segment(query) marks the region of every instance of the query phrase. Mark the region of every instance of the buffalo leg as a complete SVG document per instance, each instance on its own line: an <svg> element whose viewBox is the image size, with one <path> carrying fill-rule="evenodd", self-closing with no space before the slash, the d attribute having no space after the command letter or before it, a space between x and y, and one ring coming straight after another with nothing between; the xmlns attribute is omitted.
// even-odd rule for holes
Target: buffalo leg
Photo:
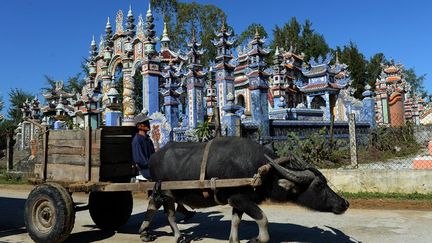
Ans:
<svg viewBox="0 0 432 243"><path fill-rule="evenodd" d="M149 229L152 220L157 211L160 207L162 205L158 205L155 201L152 195L149 200L148 206L145 215L144 220L139 230L141 240L145 242L153 241L156 237L155 236L150 234Z"/></svg>
<svg viewBox="0 0 432 243"><path fill-rule="evenodd" d="M239 226L243 212L235 208L233 208L232 213L231 228L229 240L230 243L239 243L238 232Z"/></svg>
<svg viewBox="0 0 432 243"><path fill-rule="evenodd" d="M269 242L268 225L268 221L266 216L262 210L258 206L255 202L252 201L247 197L243 195L236 195L229 197L228 202L232 207L237 209L245 213L256 221L258 225L259 229L259 234L257 238L252 241L263 243Z"/></svg>
<svg viewBox="0 0 432 243"><path fill-rule="evenodd" d="M176 222L175 213L175 200L171 197L167 197L166 200L163 205L164 205L164 210L168 220L170 226L174 234L175 240L175 242L183 242L186 240L182 236Z"/></svg>

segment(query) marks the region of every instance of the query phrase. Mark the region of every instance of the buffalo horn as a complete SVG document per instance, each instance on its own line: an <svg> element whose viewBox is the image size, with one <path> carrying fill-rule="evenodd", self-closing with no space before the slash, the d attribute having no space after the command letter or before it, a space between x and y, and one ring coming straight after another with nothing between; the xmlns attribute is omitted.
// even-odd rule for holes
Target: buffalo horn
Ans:
<svg viewBox="0 0 432 243"><path fill-rule="evenodd" d="M268 162L284 177L287 179L292 181L296 183L303 184L309 183L310 181L314 179L315 175L312 172L308 170L298 171L288 169L278 164L273 161Z"/></svg>
<svg viewBox="0 0 432 243"><path fill-rule="evenodd" d="M281 157L276 159L273 161L277 164L279 164L279 165L287 162L291 160L290 159L289 157Z"/></svg>

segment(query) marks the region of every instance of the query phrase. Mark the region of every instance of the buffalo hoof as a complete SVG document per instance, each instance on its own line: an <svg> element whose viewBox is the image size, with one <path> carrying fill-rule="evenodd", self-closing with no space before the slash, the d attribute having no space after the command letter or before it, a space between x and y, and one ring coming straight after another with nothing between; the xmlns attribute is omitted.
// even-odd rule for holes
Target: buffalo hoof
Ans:
<svg viewBox="0 0 432 243"><path fill-rule="evenodd" d="M184 235L182 235L177 239L176 243L188 243L189 242Z"/></svg>
<svg viewBox="0 0 432 243"><path fill-rule="evenodd" d="M144 242L150 242L154 241L157 237L154 235L152 235L146 232L147 233L142 233L140 236L141 240Z"/></svg>
<svg viewBox="0 0 432 243"><path fill-rule="evenodd" d="M261 241L257 238L253 238L255 239L251 239L251 240L247 242L250 243L266 243L268 242Z"/></svg>

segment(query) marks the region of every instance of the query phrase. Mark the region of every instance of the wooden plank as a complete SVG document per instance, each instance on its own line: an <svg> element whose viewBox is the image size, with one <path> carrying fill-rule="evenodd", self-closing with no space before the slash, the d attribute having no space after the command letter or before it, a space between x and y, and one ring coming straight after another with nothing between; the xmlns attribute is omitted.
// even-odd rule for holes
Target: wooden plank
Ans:
<svg viewBox="0 0 432 243"><path fill-rule="evenodd" d="M92 139L93 143L100 143L101 139L101 130L99 129L95 130L92 130Z"/></svg>
<svg viewBox="0 0 432 243"><path fill-rule="evenodd" d="M86 131L86 135L85 152L85 170L86 180L89 181L91 180L91 170L92 154L91 150L92 140L92 132L91 127L88 127Z"/></svg>
<svg viewBox="0 0 432 243"><path fill-rule="evenodd" d="M54 139L54 140L58 139L69 140L84 140L85 138L86 130L55 130L57 131L52 130L50 135L50 139ZM92 130L92 136L94 139L92 140L98 141L100 140L101 132L100 130Z"/></svg>
<svg viewBox="0 0 432 243"><path fill-rule="evenodd" d="M50 131L50 139L54 139L75 140L85 139L85 134L84 130L59 130L55 131Z"/></svg>
<svg viewBox="0 0 432 243"><path fill-rule="evenodd" d="M64 146L58 146L48 145L49 152L51 155L54 154L63 154L74 155L78 155L83 156L84 154L84 148L82 147Z"/></svg>
<svg viewBox="0 0 432 243"><path fill-rule="evenodd" d="M78 183L69 185L69 192L76 192L107 191L130 191L135 192L153 190L155 182L124 183L105 183L102 182L98 183ZM162 190L171 190L194 189L212 189L211 180L200 181L198 180L192 180L190 181L170 181L162 182L161 187ZM250 186L254 179L252 178L239 178L237 179L219 179L215 180L216 188L241 187L239 186Z"/></svg>
<svg viewBox="0 0 432 243"><path fill-rule="evenodd" d="M81 155L73 154L51 154L51 152L48 156L48 164L65 164L84 165L85 163L85 156Z"/></svg>
<svg viewBox="0 0 432 243"><path fill-rule="evenodd" d="M54 146L63 146L80 147L84 147L85 143L85 138L72 140L70 139L52 139L50 135L48 146L49 145Z"/></svg>
<svg viewBox="0 0 432 243"><path fill-rule="evenodd" d="M50 164L66 164L81 165L85 165L85 161L86 159L85 155L64 154L49 154L48 157L48 161L46 161ZM96 165L100 165L100 161L98 157L96 157L92 156L92 164Z"/></svg>
<svg viewBox="0 0 432 243"><path fill-rule="evenodd" d="M47 176L47 172L48 156L48 150L49 152L48 146L49 134L50 132L48 127L45 127L45 131L43 137L44 154L43 159L41 171L42 180L46 180Z"/></svg>
<svg viewBox="0 0 432 243"><path fill-rule="evenodd" d="M8 134L6 135L7 137L6 145L7 147L6 151L7 165L7 170L8 172L12 170L13 170L13 139L12 134Z"/></svg>
<svg viewBox="0 0 432 243"><path fill-rule="evenodd" d="M80 182L86 180L85 171L85 167L82 165L60 164L47 164L47 174L46 181L60 181L72 183ZM91 171L91 179L94 183L99 181L99 166L92 166ZM38 176L41 175L41 169L42 169L40 164L35 164L35 174L37 178L41 178Z"/></svg>
<svg viewBox="0 0 432 243"><path fill-rule="evenodd" d="M353 114L349 114L349 127L350 145L350 149L351 165L353 168L357 168L358 166L357 148L356 129L355 118L355 114L351 113Z"/></svg>

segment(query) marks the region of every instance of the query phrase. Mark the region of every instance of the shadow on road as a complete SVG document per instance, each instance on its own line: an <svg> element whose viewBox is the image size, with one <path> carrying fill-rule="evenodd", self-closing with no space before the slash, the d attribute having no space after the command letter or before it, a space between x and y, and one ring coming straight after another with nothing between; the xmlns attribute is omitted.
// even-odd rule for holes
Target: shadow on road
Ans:
<svg viewBox="0 0 432 243"><path fill-rule="evenodd" d="M358 242L339 230L328 226L324 228L314 227L307 227L295 224L270 222L268 226L271 238L271 242L302 242L319 243L323 242L342 243L353 243ZM206 238L225 241L228 240L231 224L230 220L222 220L223 214L216 211L211 212L197 213L194 218L190 219L186 222L180 222L180 224L186 224L188 228L181 232L187 236L189 241L198 241ZM69 238L67 242L86 242L106 239L114 235L114 232L94 231L89 232L81 232L72 234ZM140 213L131 216L127 224L119 229L117 233L128 234L135 234L138 240L139 238L138 231L144 217L144 213ZM159 237L164 236L172 236L171 230L166 231L163 227L167 226L167 219L160 210L155 217L152 224L153 233ZM258 233L258 227L254 221L241 221L239 232L239 237L242 241L254 238ZM85 225L85 227L94 228L94 225ZM177 218L182 218L179 214Z"/></svg>
<svg viewBox="0 0 432 243"><path fill-rule="evenodd" d="M312 227L307 227L295 224L270 222L268 226L271 237L271 242L308 242L312 243L331 242L336 243L357 242L339 230L328 226L324 228ZM230 220L222 220L223 214L217 211L203 213L197 212L195 217L185 222L180 222L180 224L186 224L188 228L181 231L186 235L189 240L198 241L204 238L223 240L229 239L230 224ZM26 232L23 218L25 199L0 197L0 237L5 237ZM90 242L107 239L113 236L115 232L104 231L100 230L79 232L71 234L66 242ZM132 215L127 224L120 228L117 232L125 234L135 234L138 240L139 238L138 231L144 217L144 213L141 213ZM152 228L157 236L172 236L171 230L166 231L163 227L167 226L167 221L165 216L161 210L156 215L152 224ZM243 221L240 225L239 236L241 240L253 239L258 233L258 229L256 223L252 221ZM84 227L95 228L95 225L84 225ZM181 215L177 215L177 218L181 219Z"/></svg>
<svg viewBox="0 0 432 243"><path fill-rule="evenodd" d="M90 242L99 241L110 238L111 237L116 233L112 231L94 230L92 231L88 231L76 233L70 235L65 242L65 243L84 242Z"/></svg>
<svg viewBox="0 0 432 243"><path fill-rule="evenodd" d="M12 198L4 197L0 197L0 238L12 235L19 234L26 232L25 228L24 219L24 206L26 199Z"/></svg>

